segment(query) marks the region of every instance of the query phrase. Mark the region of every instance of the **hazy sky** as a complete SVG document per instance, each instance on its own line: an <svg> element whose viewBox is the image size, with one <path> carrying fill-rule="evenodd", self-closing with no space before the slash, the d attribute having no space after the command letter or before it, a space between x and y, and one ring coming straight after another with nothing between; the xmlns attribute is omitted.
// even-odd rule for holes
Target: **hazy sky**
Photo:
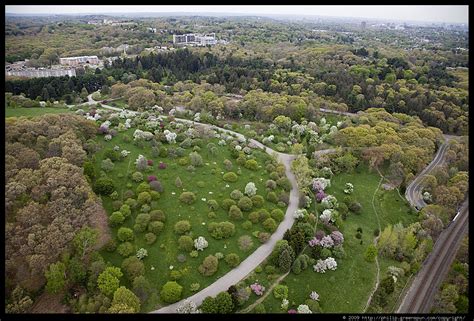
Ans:
<svg viewBox="0 0 474 321"><path fill-rule="evenodd" d="M6 5L6 13L25 13L29 14L36 13L40 14L47 13L62 14L83 13L95 13L156 12L217 12L221 13L225 12L251 14L288 14L315 15L339 17L354 17L397 20L414 21L422 21L443 22L468 23L468 6L453 6L449 5L441 6L410 6L406 5L394 6L374 6L370 5L352 6L339 5L333 6L245 6L227 5L229 6L206 5L193 6L189 5L155 6L146 6L100 5L96 6L88 5L55 6L47 5L27 5L23 6L19 5Z"/></svg>

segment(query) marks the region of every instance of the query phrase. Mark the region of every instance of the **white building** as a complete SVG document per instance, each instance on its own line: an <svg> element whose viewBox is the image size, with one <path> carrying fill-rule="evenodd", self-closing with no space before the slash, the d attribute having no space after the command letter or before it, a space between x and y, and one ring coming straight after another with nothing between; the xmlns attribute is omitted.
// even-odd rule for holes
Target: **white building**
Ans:
<svg viewBox="0 0 474 321"><path fill-rule="evenodd" d="M74 66L78 66L84 64L88 64L97 65L101 62L97 56L81 56L79 57L70 57L60 58L60 64L63 65Z"/></svg>
<svg viewBox="0 0 474 321"><path fill-rule="evenodd" d="M70 69L33 69L13 71L6 71L6 76L28 77L29 78L52 77L69 76L71 77L76 76L76 72L74 68Z"/></svg>
<svg viewBox="0 0 474 321"><path fill-rule="evenodd" d="M173 43L177 45L184 45L199 46L214 45L218 42L217 41L215 37L215 33L207 34L203 35L199 34L195 34L191 33L192 34L174 35L173 36Z"/></svg>

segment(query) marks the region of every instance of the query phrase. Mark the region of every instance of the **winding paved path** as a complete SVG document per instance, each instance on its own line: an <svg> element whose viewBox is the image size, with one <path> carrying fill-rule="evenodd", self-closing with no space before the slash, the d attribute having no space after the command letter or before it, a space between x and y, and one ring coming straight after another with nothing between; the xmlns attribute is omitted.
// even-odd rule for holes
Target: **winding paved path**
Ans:
<svg viewBox="0 0 474 321"><path fill-rule="evenodd" d="M269 240L258 248L235 268L223 276L207 287L195 294L185 299L151 312L152 313L176 313L176 308L186 299L192 301L199 306L206 297L210 296L214 296L223 291L227 291L228 288L243 279L270 255L277 241L282 239L287 229L290 229L294 222L293 214L298 207L299 201L299 192L295 176L291 170L291 163L296 157L296 155L280 153L272 149L253 139L249 139L249 141L270 155L276 155L278 161L282 163L285 167L285 173L290 182L292 187L290 193L289 202L284 219L279 225L277 229L271 236ZM200 123L185 119L175 118L175 120L180 122L199 125L234 135L237 137L246 138L241 134L209 124ZM121 111L123 109L102 104L103 108L109 109L117 111ZM93 100L92 94L88 96L88 106L98 103ZM132 112L136 114L140 112Z"/></svg>
<svg viewBox="0 0 474 321"><path fill-rule="evenodd" d="M423 186L422 182L425 175L432 171L436 166L441 165L444 161L446 151L450 140L456 138L457 136L444 135L445 141L440 147L431 163L410 183L406 190L405 195L406 198L415 209L419 210L427 205L424 201L421 194Z"/></svg>

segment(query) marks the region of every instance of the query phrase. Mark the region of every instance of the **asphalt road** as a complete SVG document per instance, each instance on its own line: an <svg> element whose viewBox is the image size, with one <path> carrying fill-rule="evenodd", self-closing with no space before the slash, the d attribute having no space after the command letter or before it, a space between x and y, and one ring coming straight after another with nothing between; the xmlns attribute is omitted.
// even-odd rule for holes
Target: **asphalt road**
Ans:
<svg viewBox="0 0 474 321"><path fill-rule="evenodd" d="M453 221L441 234L438 238L434 246L432 251L426 259L421 269L418 273L407 292L396 313L429 313L433 302L434 296L450 267L454 259L462 239L468 232L468 197L461 207L460 214L454 223Z"/></svg>
<svg viewBox="0 0 474 321"><path fill-rule="evenodd" d="M433 170L436 166L441 165L444 161L445 154L447 150L449 140L453 137L446 137L446 141L440 147L436 155L430 164L410 183L405 192L405 196L412 206L418 210L426 206L427 205L424 201L422 197L423 181L424 176Z"/></svg>

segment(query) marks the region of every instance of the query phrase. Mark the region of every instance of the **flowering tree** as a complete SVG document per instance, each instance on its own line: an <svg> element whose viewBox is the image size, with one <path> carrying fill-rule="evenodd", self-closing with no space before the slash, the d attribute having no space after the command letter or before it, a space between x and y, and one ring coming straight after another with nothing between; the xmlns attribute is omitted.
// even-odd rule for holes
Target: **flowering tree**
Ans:
<svg viewBox="0 0 474 321"><path fill-rule="evenodd" d="M131 152L126 150L122 150L121 152L121 156L124 158L128 156Z"/></svg>
<svg viewBox="0 0 474 321"><path fill-rule="evenodd" d="M319 301L319 295L316 291L312 291L310 295L310 299L311 299L315 301Z"/></svg>
<svg viewBox="0 0 474 321"><path fill-rule="evenodd" d="M339 231L333 231L330 235L330 236L334 242L335 247L336 246L342 244L343 244L344 240L343 234Z"/></svg>
<svg viewBox="0 0 474 321"><path fill-rule="evenodd" d="M320 219L326 224L333 221L333 210L331 209L325 209L321 215L320 214Z"/></svg>
<svg viewBox="0 0 474 321"><path fill-rule="evenodd" d="M299 219L303 218L308 214L306 209L297 209L294 213L294 215L293 213L294 218Z"/></svg>
<svg viewBox="0 0 474 321"><path fill-rule="evenodd" d="M326 197L322 199L321 204L327 209L333 209L337 207L338 203L337 204L337 199L332 195L327 195Z"/></svg>
<svg viewBox="0 0 474 321"><path fill-rule="evenodd" d="M298 313L305 314L312 314L312 312L307 305L302 304L298 306L297 311Z"/></svg>
<svg viewBox="0 0 474 321"><path fill-rule="evenodd" d="M148 182L156 181L157 179L157 177L153 175L149 175L147 178Z"/></svg>
<svg viewBox="0 0 474 321"><path fill-rule="evenodd" d="M310 247L314 247L320 244L320 239L319 239L315 237L311 239L308 243L308 244Z"/></svg>
<svg viewBox="0 0 474 321"><path fill-rule="evenodd" d="M325 273L327 269L334 270L338 269L337 268L337 263L334 258L330 257L326 258L328 259L323 260L319 259L317 262L317 264L313 266L314 271L318 272L319 273Z"/></svg>
<svg viewBox="0 0 474 321"><path fill-rule="evenodd" d="M166 169L167 166L166 163L162 162L160 162L158 167L160 168L158 169Z"/></svg>
<svg viewBox="0 0 474 321"><path fill-rule="evenodd" d="M250 197L256 195L257 189L254 183L252 182L250 182L246 185L245 190L245 194L246 194Z"/></svg>
<svg viewBox="0 0 474 321"><path fill-rule="evenodd" d="M137 251L136 256L137 258L141 260L147 256L148 256L148 253L146 249L142 248L141 248Z"/></svg>
<svg viewBox="0 0 474 321"><path fill-rule="evenodd" d="M352 194L354 188L353 184L349 183L346 183L345 186L344 193L348 194Z"/></svg>
<svg viewBox="0 0 474 321"><path fill-rule="evenodd" d="M108 134L104 136L104 140L106 141L110 141L112 139L112 135Z"/></svg>
<svg viewBox="0 0 474 321"><path fill-rule="evenodd" d="M131 121L133 120L129 119L126 119L125 124L125 128L129 129L130 127L131 129Z"/></svg>
<svg viewBox="0 0 474 321"><path fill-rule="evenodd" d="M329 235L322 238L319 245L325 248L330 248L334 246L334 242L332 238Z"/></svg>
<svg viewBox="0 0 474 321"><path fill-rule="evenodd" d="M206 248L208 247L208 243L206 239L204 237L200 236L198 238L194 240L194 246L198 251L202 251Z"/></svg>
<svg viewBox="0 0 474 321"><path fill-rule="evenodd" d="M265 287L257 283L253 283L255 284L250 285L251 290L257 295L259 296L263 295L264 291L265 291Z"/></svg>
<svg viewBox="0 0 474 321"><path fill-rule="evenodd" d="M176 141L177 134L169 131L170 130L165 130L164 132L166 139L169 144L173 144L177 142Z"/></svg>
<svg viewBox="0 0 474 321"><path fill-rule="evenodd" d="M423 194L423 200L426 202L432 202L432 196L429 192L425 191Z"/></svg>
<svg viewBox="0 0 474 321"><path fill-rule="evenodd" d="M332 171L329 167L323 167L320 171L320 175L322 175L324 177L329 178L327 177L332 177L334 175Z"/></svg>
<svg viewBox="0 0 474 321"><path fill-rule="evenodd" d="M316 200L319 202L323 201L321 200L323 199L327 196L324 191L321 190L317 192L316 196Z"/></svg>
<svg viewBox="0 0 474 321"><path fill-rule="evenodd" d="M135 163L137 170L142 171L146 169L148 167L147 160L144 156L140 154L136 160Z"/></svg>
<svg viewBox="0 0 474 321"><path fill-rule="evenodd" d="M318 177L318 178L313 179L312 183L313 191L315 191L316 192L325 190L328 187L330 187L330 180L322 177Z"/></svg>
<svg viewBox="0 0 474 321"><path fill-rule="evenodd" d="M201 312L197 307L196 303L190 300L186 299L185 299L182 304L181 304L176 308L176 312L182 314L192 314L201 313Z"/></svg>

